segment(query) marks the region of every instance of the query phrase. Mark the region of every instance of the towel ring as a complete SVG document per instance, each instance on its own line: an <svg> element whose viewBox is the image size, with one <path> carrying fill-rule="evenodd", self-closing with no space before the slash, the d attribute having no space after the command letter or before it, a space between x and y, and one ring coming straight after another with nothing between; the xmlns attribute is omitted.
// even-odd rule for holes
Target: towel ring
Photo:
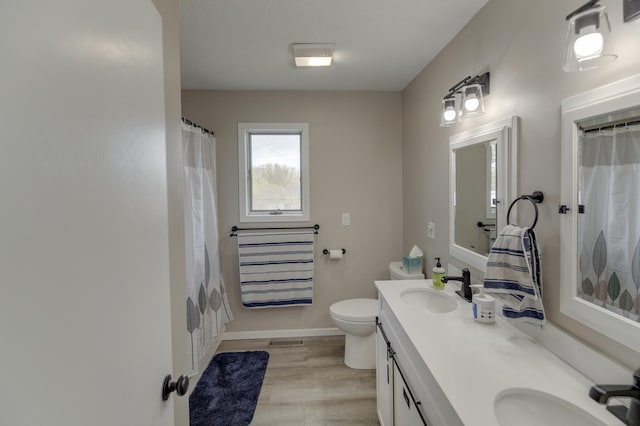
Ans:
<svg viewBox="0 0 640 426"><path fill-rule="evenodd" d="M527 200L531 202L534 207L535 211L535 217L533 223L529 229L534 229L537 223L538 219L538 209L537 204L542 203L544 199L543 193L540 191L535 191L530 195L522 195L514 200L510 205L507 212L507 224L511 226L510 219L510 214L513 207L518 201L523 200Z"/></svg>

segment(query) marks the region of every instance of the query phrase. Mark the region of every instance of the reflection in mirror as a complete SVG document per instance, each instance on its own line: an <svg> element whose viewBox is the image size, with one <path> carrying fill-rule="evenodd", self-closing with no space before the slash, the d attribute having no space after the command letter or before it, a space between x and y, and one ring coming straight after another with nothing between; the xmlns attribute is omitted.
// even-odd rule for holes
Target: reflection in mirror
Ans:
<svg viewBox="0 0 640 426"><path fill-rule="evenodd" d="M568 204L560 206L561 220L561 312L640 353L640 190L640 74L566 99L562 102L562 201Z"/></svg>
<svg viewBox="0 0 640 426"><path fill-rule="evenodd" d="M578 250L579 262L577 295L591 303L635 321L639 319L640 296L640 209L640 112L638 108L577 122L578 134L578 201L580 212L578 216Z"/></svg>
<svg viewBox="0 0 640 426"><path fill-rule="evenodd" d="M481 271L486 270L486 260L491 247L496 237L496 232L506 224L506 209L515 191L515 172L517 117L511 118L479 127L450 137L450 254L459 260Z"/></svg>
<svg viewBox="0 0 640 426"><path fill-rule="evenodd" d="M496 139L455 149L456 190L454 204L455 231L454 238L455 244L485 256L487 256L496 235L497 152L496 147Z"/></svg>

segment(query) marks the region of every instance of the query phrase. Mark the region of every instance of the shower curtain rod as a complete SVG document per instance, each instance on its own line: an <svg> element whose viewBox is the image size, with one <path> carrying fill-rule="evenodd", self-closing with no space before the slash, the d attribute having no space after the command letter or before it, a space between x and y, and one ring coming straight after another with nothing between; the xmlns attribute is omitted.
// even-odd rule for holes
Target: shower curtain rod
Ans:
<svg viewBox="0 0 640 426"><path fill-rule="evenodd" d="M181 118L184 123L195 127L200 129L205 133L212 135L210 136L215 136L213 131L209 130L202 126L184 117Z"/></svg>

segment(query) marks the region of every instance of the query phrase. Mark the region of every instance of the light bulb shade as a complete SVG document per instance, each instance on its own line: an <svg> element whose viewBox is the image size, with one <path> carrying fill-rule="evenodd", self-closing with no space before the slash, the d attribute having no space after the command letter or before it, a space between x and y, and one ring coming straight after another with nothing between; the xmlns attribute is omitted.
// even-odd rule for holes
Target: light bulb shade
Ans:
<svg viewBox="0 0 640 426"><path fill-rule="evenodd" d="M617 55L609 51L610 23L604 6L596 6L571 16L568 20L567 42L563 69L568 72L581 71L599 67L616 59Z"/></svg>
<svg viewBox="0 0 640 426"><path fill-rule="evenodd" d="M470 84L462 88L462 96L460 114L463 118L484 114L485 110L484 109L483 94L481 84Z"/></svg>
<svg viewBox="0 0 640 426"><path fill-rule="evenodd" d="M448 127L454 125L460 121L460 118L458 108L458 103L456 97L452 96L453 97L447 97L442 100L442 105L441 118L440 127Z"/></svg>

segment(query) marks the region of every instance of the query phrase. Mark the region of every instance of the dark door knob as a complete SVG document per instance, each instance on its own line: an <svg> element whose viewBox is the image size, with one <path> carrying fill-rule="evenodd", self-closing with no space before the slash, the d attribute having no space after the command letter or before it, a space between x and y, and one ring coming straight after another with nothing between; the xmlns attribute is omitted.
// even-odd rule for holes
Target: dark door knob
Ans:
<svg viewBox="0 0 640 426"><path fill-rule="evenodd" d="M189 387L189 379L187 375L182 375L174 382L172 381L172 377L170 374L165 377L163 384L162 391L162 398L164 401L168 400L169 394L174 391L180 396L186 395Z"/></svg>

